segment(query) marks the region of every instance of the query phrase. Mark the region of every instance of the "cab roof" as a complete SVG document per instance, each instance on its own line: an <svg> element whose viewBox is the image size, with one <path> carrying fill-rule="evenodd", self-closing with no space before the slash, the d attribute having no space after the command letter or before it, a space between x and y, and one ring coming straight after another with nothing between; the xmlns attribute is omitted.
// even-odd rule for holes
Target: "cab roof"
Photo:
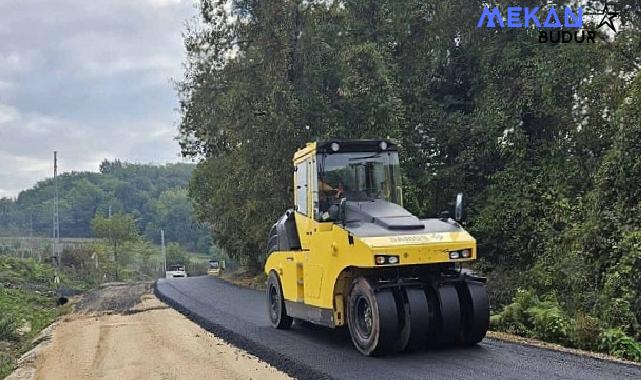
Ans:
<svg viewBox="0 0 641 380"><path fill-rule="evenodd" d="M382 152L381 143L384 142L387 144L385 151L397 151L397 145L389 140L385 139L333 139L331 140L325 140L307 143L305 147L298 150L294 155L294 161L299 160L315 151L317 153L333 153L356 152ZM332 146L335 142L339 145L339 150L336 152L332 150Z"/></svg>

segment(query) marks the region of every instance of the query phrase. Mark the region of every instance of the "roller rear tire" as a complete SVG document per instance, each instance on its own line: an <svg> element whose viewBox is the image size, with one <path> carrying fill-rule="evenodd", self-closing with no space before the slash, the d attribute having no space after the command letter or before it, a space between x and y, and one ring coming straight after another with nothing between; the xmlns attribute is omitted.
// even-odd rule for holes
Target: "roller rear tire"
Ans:
<svg viewBox="0 0 641 380"><path fill-rule="evenodd" d="M441 284L436 290L439 311L437 328L436 329L436 344L440 347L451 347L458 343L461 331L461 308L459 298L456 287L450 284Z"/></svg>
<svg viewBox="0 0 641 380"><path fill-rule="evenodd" d="M410 337L406 347L406 351L416 351L426 347L427 340L429 339L430 321L430 308L423 288L406 288L406 294L408 303L409 314L408 318L410 327Z"/></svg>
<svg viewBox="0 0 641 380"><path fill-rule="evenodd" d="M293 318L287 315L280 279L276 273L272 271L269 275L266 288L267 307L267 311L272 327L279 329L288 329L292 326Z"/></svg>
<svg viewBox="0 0 641 380"><path fill-rule="evenodd" d="M461 339L460 343L464 346L471 346L477 344L484 338L489 327L489 304L485 284L481 282L471 281L465 281L458 288L462 311L463 321Z"/></svg>

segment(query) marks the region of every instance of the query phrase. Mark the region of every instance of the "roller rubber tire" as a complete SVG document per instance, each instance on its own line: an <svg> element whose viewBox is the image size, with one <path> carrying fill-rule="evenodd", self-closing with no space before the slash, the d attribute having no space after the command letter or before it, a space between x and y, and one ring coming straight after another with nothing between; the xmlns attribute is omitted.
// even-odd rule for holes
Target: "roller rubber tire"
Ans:
<svg viewBox="0 0 641 380"><path fill-rule="evenodd" d="M445 347L449 347L459 342L461 330L461 310L459 298L457 290L455 286L450 284L441 284L436 290L438 298L439 313L438 314L438 323L436 327L436 342L438 346Z"/></svg>
<svg viewBox="0 0 641 380"><path fill-rule="evenodd" d="M406 346L406 350L411 351L415 351L424 348L428 339L430 324L430 320L429 305L424 290L419 288L405 288L409 313L408 319L410 328L409 339Z"/></svg>
<svg viewBox="0 0 641 380"><path fill-rule="evenodd" d="M268 317L272 326L277 329L288 329L292 326L293 318L287 315L281 284L278 276L273 270L268 277L266 293L267 309Z"/></svg>
<svg viewBox="0 0 641 380"><path fill-rule="evenodd" d="M461 344L465 346L469 346L477 344L484 338L489 327L489 303L484 283L475 281L466 281L458 287L462 310L463 322L461 337Z"/></svg>
<svg viewBox="0 0 641 380"><path fill-rule="evenodd" d="M393 293L390 289L382 289L375 291L367 279L361 277L354 280L349 293L347 312L348 325L353 344L365 356L380 356L394 351L400 334L398 312Z"/></svg>
<svg viewBox="0 0 641 380"><path fill-rule="evenodd" d="M397 309L399 324L399 332L398 337L393 351L402 351L406 349L411 337L411 321L410 306L407 300L405 289L397 287L392 290Z"/></svg>

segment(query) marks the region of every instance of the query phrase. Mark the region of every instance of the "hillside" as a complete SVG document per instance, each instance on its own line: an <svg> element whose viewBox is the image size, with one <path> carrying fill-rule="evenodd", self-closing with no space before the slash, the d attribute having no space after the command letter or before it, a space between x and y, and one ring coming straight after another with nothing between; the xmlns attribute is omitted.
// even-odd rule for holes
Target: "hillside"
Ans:
<svg viewBox="0 0 641 380"><path fill-rule="evenodd" d="M100 172L79 172L63 173L59 178L60 202L60 234L64 237L92 237L91 220L96 214L108 215L110 206L112 213L128 213L134 216L140 233L156 243L160 240L160 229L165 229L166 240L179 243L188 250L206 252L211 242L207 230L192 219L192 207L185 188L190 180L194 165L181 163L162 165L131 164L118 161L104 161L100 166ZM0 236L28 236L32 232L34 236L47 236L51 234L52 203L54 192L54 180L50 178L36 184L33 188L21 192L16 199L0 198Z"/></svg>

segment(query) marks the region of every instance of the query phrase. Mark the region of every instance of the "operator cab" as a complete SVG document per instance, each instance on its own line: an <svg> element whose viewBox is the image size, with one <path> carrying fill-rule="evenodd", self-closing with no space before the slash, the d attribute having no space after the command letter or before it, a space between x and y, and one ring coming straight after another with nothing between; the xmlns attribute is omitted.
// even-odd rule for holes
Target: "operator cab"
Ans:
<svg viewBox="0 0 641 380"><path fill-rule="evenodd" d="M396 144L386 140L334 140L307 145L295 159L296 211L318 222L339 224L356 236L380 236L418 234L429 232L453 232L462 228L456 222L437 218L421 220L402 207L403 203L399 157Z"/></svg>

